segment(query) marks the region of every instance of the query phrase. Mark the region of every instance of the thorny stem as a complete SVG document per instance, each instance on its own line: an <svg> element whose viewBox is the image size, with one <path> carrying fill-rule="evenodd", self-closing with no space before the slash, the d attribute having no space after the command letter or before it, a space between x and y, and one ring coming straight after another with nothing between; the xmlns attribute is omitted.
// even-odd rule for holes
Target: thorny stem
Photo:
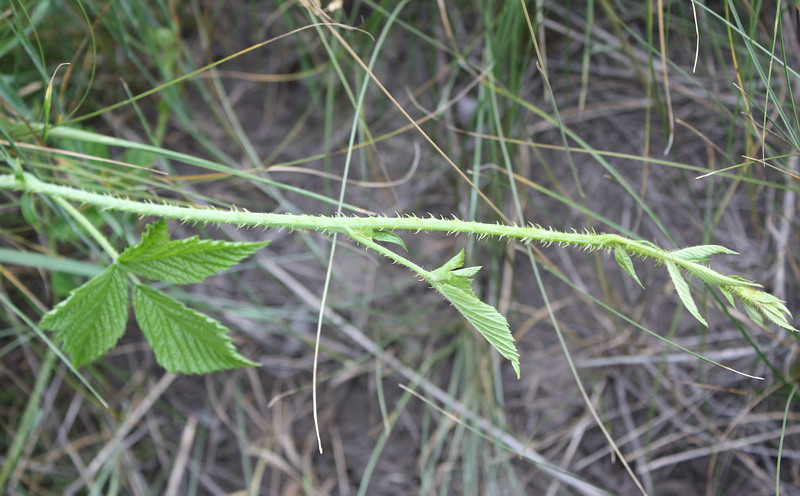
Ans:
<svg viewBox="0 0 800 496"><path fill-rule="evenodd" d="M9 174L0 176L0 189L5 189L42 194L53 197L141 215L175 219L185 222L221 224L256 227L312 230L328 234L341 233L407 267L424 279L429 279L431 273L373 241L370 233L376 231L408 230L413 231L436 231L518 239L526 243L533 241L546 245L554 243L575 246L588 250L601 249L623 251L628 255L650 258L667 265L672 278L676 267L686 270L707 283L717 287L732 301L734 295L743 302L748 315L763 327L763 318L756 314L761 314L769 321L789 330L795 330L785 318L791 315L782 300L755 288L759 284L734 276L724 275L697 261L680 255L679 251L665 250L647 241L630 239L616 234L599 234L592 232L564 232L537 226L522 226L485 223L441 218L408 216L388 217L384 216L364 217L299 215L291 214L259 213L239 210L222 210L151 203L95 193L42 181L26 173L19 178ZM690 301L687 306L700 321L705 324ZM690 298L679 290L683 302L687 303ZM723 248L725 253L735 253Z"/></svg>
<svg viewBox="0 0 800 496"><path fill-rule="evenodd" d="M42 194L94 205L101 208L124 211L140 215L176 219L186 222L205 223L271 228L303 229L329 233L346 233L347 229L357 232L367 229L388 230L435 231L521 239L526 242L534 241L546 244L558 243L591 249L635 245L634 254L661 260L669 259L668 252L650 243L632 240L619 235L571 232L563 232L535 226L514 226L439 218L401 217L376 216L372 217L322 216L289 214L257 213L239 210L222 210L140 202L91 192L41 181L28 174L24 174L24 182L16 180L13 175L0 175L0 188Z"/></svg>
<svg viewBox="0 0 800 496"><path fill-rule="evenodd" d="M368 236L360 232L354 230L346 226L344 229L345 233L353 240L383 255L393 261L410 269L423 279L427 281L432 277L431 273L425 269L375 242Z"/></svg>

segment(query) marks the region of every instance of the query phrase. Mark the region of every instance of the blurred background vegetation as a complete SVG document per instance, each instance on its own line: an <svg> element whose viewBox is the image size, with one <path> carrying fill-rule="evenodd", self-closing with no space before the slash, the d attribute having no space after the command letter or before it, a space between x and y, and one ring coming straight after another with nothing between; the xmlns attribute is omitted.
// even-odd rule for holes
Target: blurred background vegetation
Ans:
<svg viewBox="0 0 800 496"><path fill-rule="evenodd" d="M628 0L410 1L249 1L1 0L0 6L0 174L17 166L48 181L144 200L265 212L437 215L489 222L507 220L566 229L619 233L670 248L715 243L741 253L713 260L717 268L754 279L798 311L798 193L800 33L797 2ZM157 364L135 325L108 357L82 369L83 382L60 361L34 327L41 315L111 261L66 211L46 198L0 193L0 486L6 494L344 494L726 494L800 494L800 410L797 403L798 341L785 331L765 332L697 284L695 291L710 327L704 328L683 310L662 269L635 262L645 291L622 274L608 254L426 233L403 234L411 259L433 269L464 247L471 265L483 265L477 292L508 317L522 356L522 380L453 309L406 271L343 241L330 264L331 238L311 233L245 230L172 224L172 234L273 242L240 266L201 285L167 288L170 294L231 326L239 351L263 366L200 377L167 375ZM119 248L137 241L147 219L83 206L81 211ZM318 453L312 420L311 379L316 320L324 312L318 384L323 455ZM680 352L675 344L763 380L752 380ZM400 105L453 163L436 151L397 109ZM396 103L368 79L356 56L366 62ZM327 273L333 278L324 309L320 300ZM613 449L620 450L632 470L626 471ZM366 80L364 105L356 104Z"/></svg>

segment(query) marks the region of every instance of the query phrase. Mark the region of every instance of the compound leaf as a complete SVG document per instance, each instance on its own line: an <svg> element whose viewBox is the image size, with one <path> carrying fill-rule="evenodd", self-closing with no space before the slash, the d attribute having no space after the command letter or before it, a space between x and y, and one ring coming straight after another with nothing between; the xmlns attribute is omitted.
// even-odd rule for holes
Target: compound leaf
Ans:
<svg viewBox="0 0 800 496"><path fill-rule="evenodd" d="M116 344L120 337L124 334L128 317L128 287L126 277L117 264L113 264L95 277L71 292L69 296L55 307L42 318L40 325L43 329L56 331L56 338L62 342L64 351L70 355L74 364L78 367L87 364L103 355Z"/></svg>
<svg viewBox="0 0 800 496"><path fill-rule="evenodd" d="M201 240L196 237L169 241L166 221L161 220L148 227L139 244L130 247L121 254L118 260L126 270L151 279L181 284L202 282L205 278L229 267L266 246L269 242L230 242L211 240Z"/></svg>
<svg viewBox="0 0 800 496"><path fill-rule="evenodd" d="M499 353L510 361L518 379L520 374L519 354L517 350L507 321L495 308L481 301L474 293L470 277L478 271L480 267L473 267L457 270L463 264L464 256L463 251L442 267L432 272L431 284L446 299L469 321Z"/></svg>
<svg viewBox="0 0 800 496"><path fill-rule="evenodd" d="M260 364L248 360L237 352L228 334L229 330L217 321L207 316L188 308L178 301L154 289L138 284L134 290L134 310L137 321L154 352L157 362L169 372L188 374L201 374L246 366L256 366Z"/></svg>
<svg viewBox="0 0 800 496"><path fill-rule="evenodd" d="M690 293L690 288L686 280L685 280L678 267L675 263L667 261L666 264L669 275L675 287L677 293L683 304L692 315L705 326L709 326L700 313Z"/></svg>

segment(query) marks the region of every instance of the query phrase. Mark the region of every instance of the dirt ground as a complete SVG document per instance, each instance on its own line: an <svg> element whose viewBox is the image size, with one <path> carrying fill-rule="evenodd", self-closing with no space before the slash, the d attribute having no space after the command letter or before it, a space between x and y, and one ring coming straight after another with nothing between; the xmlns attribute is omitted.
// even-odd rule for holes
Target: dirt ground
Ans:
<svg viewBox="0 0 800 496"><path fill-rule="evenodd" d="M498 494L639 494L639 490L598 425L593 410L649 495L774 494L778 476L781 494L800 495L800 415L792 397L797 376L797 339L787 331L765 332L697 280L690 283L709 325L706 329L684 310L663 266L634 259L644 289L625 276L608 253L432 233L402 233L411 260L432 269L465 248L471 265L483 265L475 291L508 318L521 355L522 378L443 300L405 269L338 238L322 331L317 388L322 454L318 453L313 420L312 373L316 327L333 237L313 233L202 227L172 223L173 234L273 242L226 276L173 293L232 327L240 352L264 366L198 377L165 375L134 325L103 366L99 386L112 402L111 413L99 413L87 396L70 394L67 375L49 385L52 419L43 422L51 451L63 449L69 456L32 459L51 475L42 485L83 495L80 475L107 456L118 457L112 475L125 495L177 488L173 494ZM618 4L619 25L601 8L587 27L584 2L547 3L539 35L546 43L547 82L541 75L525 21L496 8L497 26L487 27L483 9L464 1L439 9L440 2L410 3L381 45L361 32L341 30L365 61L379 47L374 73L401 105L421 127L510 220L564 230L618 232L671 248L720 243L740 254L713 258L714 268L758 281L798 311L797 179L757 163L699 179L700 174L740 163L743 155L762 153L754 127L764 122L756 104L744 105L719 19L702 10L699 68L692 74L695 37L690 7L671 2L668 87L659 57L636 38L647 33L636 1ZM175 88L187 117L172 109L162 147L214 159L335 200L329 204L296 192L234 178L187 181L182 189L199 204L205 198L254 211L335 214L354 113L322 38L338 46L329 31L305 30L236 58ZM494 222L500 219L415 128L384 137L409 123L373 83L367 93L355 143L374 142L354 149L344 201L360 209L345 214L430 215ZM310 22L300 8L231 2L224 7L199 2L186 9L175 42L199 66ZM135 111L123 107L91 122L114 135L147 140ZM352 23L378 40L389 13L368 2L344 2ZM364 72L338 47L335 58L356 97ZM767 156L793 153L774 126L767 135ZM135 94L152 84L132 71L125 75ZM163 101L148 98L140 103L143 115L155 117ZM798 40L787 36L791 65L800 67ZM175 161L174 176L210 172ZM698 359L672 345L683 347L755 379ZM522 217L509 182L507 163L514 169ZM787 171L798 170L797 155L776 161ZM553 117L554 111L576 140L534 109ZM799 97L797 78L779 87ZM491 79L519 100L492 91ZM97 80L110 81L113 75L101 69Z"/></svg>

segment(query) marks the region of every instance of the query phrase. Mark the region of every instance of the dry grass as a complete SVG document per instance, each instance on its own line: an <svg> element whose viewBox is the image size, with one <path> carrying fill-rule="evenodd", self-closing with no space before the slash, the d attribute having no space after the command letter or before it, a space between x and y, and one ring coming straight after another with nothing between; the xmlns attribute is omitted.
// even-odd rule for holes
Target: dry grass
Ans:
<svg viewBox="0 0 800 496"><path fill-rule="evenodd" d="M622 467L576 386L555 328L557 324L593 407L648 494L800 494L800 426L796 399L798 346L794 335L760 331L741 312L726 312L710 291L697 290L709 329L685 314L663 271L636 265L646 290L625 279L609 256L553 247L535 250L543 285L537 284L525 246L429 234L405 235L411 258L431 268L463 247L484 270L479 292L509 318L523 358L520 381L456 313L408 273L344 242L337 247L319 357L319 416L325 453L319 455L312 422L311 373L315 332L331 239L305 233L240 231L220 227L204 234L238 240L272 239L271 246L228 274L174 295L234 327L241 352L264 366L201 377L165 375L135 328L108 358L82 372L110 405L105 409L31 331L24 318L35 319L79 279L12 264L2 265L0 444L8 494L343 494L638 494L635 482ZM755 15L736 3L746 34L737 33L733 16L729 44L724 5L697 5L700 57L694 75L695 26L689 2L664 2L666 74L661 59L657 15L642 2L532 2L528 7L547 67L545 85L518 2L410 2L393 25L373 72L453 161L507 217L560 228L619 230L671 247L717 242L741 253L714 263L759 281L797 311L798 296L797 133L798 77L774 64L769 83L776 95L763 115L767 86L754 66L768 67L769 58L748 43L771 47L776 13L766 5ZM57 167L63 179L80 177L113 193L139 190L202 204L235 205L251 210L332 213L339 194L354 107L335 68L356 95L364 73L325 28L306 30L233 59L218 68L80 124L107 134L194 154L334 199L330 202L165 159L142 160L171 174L170 182L49 153L24 152L36 168ZM109 5L86 2L99 53L93 60L85 23L76 7L66 21L45 7L36 28L48 68L71 58L71 77L59 102L62 116L81 98L93 62L98 70L87 101L74 117L126 99L120 76L133 95L274 36L311 23L310 15L293 2ZM366 95L345 201L368 212L432 214L495 222L498 217L373 86ZM1 234L4 246L103 263L90 241L54 236L59 218L42 203L42 225L32 227L20 217L19 198L4 196ZM30 96L38 77L22 42L0 59L15 70L7 90L35 117L42 103ZM378 37L390 14L371 2L347 2L333 17ZM104 212L97 218L115 244L135 239L142 222ZM781 15L787 66L800 70L796 7ZM764 380L754 381L686 355L644 330ZM53 146L130 162L135 157L89 144L55 142ZM360 31L339 30L365 61L377 45ZM770 167L752 163L701 179L695 177L743 162L743 157L767 157ZM7 99L2 121L22 120L15 102ZM508 172L514 172L522 209L516 210ZM4 15L6 30L22 11L16 7ZM175 234L195 234L198 227L172 225ZM630 184L642 203L624 191L619 178ZM566 128L585 141L565 137Z"/></svg>

